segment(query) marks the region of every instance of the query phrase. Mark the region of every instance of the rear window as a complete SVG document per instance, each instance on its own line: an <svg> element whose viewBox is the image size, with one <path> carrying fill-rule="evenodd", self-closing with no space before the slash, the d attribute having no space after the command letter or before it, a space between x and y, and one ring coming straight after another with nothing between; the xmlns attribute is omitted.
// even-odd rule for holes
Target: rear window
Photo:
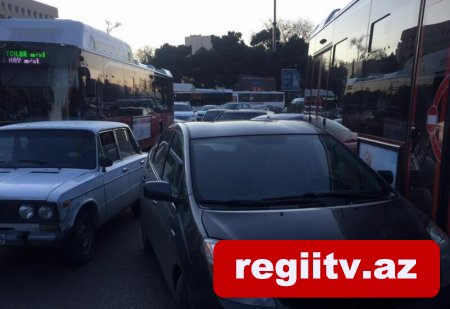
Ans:
<svg viewBox="0 0 450 309"><path fill-rule="evenodd" d="M241 113L237 112L233 113L229 113L225 112L216 119L219 121L224 121L243 120L249 120L261 115L266 115L266 113L262 112L245 112Z"/></svg>

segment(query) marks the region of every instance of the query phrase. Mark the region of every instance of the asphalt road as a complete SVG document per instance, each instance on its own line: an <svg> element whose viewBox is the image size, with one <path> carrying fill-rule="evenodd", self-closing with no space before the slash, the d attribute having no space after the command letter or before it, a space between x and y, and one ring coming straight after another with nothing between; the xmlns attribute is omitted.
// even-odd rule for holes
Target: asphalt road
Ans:
<svg viewBox="0 0 450 309"><path fill-rule="evenodd" d="M97 233L97 249L94 258L86 265L79 267L74 267L66 264L60 251L56 249L40 248L0 248L0 308L132 308L173 308L174 306L170 292L167 287L157 261L153 254L143 251L140 236L140 220L133 217L131 211L126 210L113 220L102 227Z"/></svg>

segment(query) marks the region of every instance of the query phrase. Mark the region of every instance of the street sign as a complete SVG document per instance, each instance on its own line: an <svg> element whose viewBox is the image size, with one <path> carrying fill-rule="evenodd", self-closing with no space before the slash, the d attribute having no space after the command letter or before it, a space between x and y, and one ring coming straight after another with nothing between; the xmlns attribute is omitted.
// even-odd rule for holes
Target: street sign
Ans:
<svg viewBox="0 0 450 309"><path fill-rule="evenodd" d="M296 69L282 69L282 91L296 91L296 92L300 90L300 75L298 70Z"/></svg>

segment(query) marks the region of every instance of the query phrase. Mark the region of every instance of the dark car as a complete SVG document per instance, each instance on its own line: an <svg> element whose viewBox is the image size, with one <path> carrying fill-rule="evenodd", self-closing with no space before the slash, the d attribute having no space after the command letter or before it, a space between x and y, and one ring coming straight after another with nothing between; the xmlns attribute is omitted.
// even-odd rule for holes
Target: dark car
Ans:
<svg viewBox="0 0 450 309"><path fill-rule="evenodd" d="M204 121L209 122L211 121L215 121L222 113L226 111L226 109L211 109L207 111L206 112L201 120Z"/></svg>
<svg viewBox="0 0 450 309"><path fill-rule="evenodd" d="M280 120L306 121L323 130L335 137L351 150L355 153L357 153L357 133L353 132L335 120L332 120L324 117L318 116L313 116L305 114L299 113L280 113L282 114L265 115L256 117L252 119L257 121Z"/></svg>
<svg viewBox="0 0 450 309"><path fill-rule="evenodd" d="M245 120L249 120L259 116L266 115L270 115L275 114L271 111L261 110L226 110L218 116L215 120L216 121L232 121Z"/></svg>
<svg viewBox="0 0 450 309"><path fill-rule="evenodd" d="M253 106L249 103L231 102L218 106L220 107L218 108L232 110L251 109L252 107Z"/></svg>
<svg viewBox="0 0 450 309"><path fill-rule="evenodd" d="M273 120L291 120L304 121L308 121L309 117L308 116L301 113L281 113L277 114L261 115L251 119L254 120L260 121Z"/></svg>
<svg viewBox="0 0 450 309"><path fill-rule="evenodd" d="M197 121L202 121L203 117L207 111L212 109L216 109L219 107L216 105L205 105L203 106L197 110Z"/></svg>
<svg viewBox="0 0 450 309"><path fill-rule="evenodd" d="M143 107L119 107L116 111L115 115L113 116L142 116L155 115L155 113L151 108Z"/></svg>
<svg viewBox="0 0 450 309"><path fill-rule="evenodd" d="M214 246L219 240L291 240L300 239L319 240L323 239L336 240L350 239L357 240L393 239L397 240L432 239L440 244L443 257L449 254L448 237L432 222L390 187L384 180L337 140L323 131L305 122L285 121L268 122L252 121L237 122L195 123L181 123L171 126L148 157L141 196L142 231L144 247L152 248L161 266L165 277L178 305L195 308L212 308L220 305L227 308L243 308L247 305L274 306L281 308L291 308L298 301L290 299L223 299L215 296L212 286L212 270ZM449 274L447 260L442 258L441 272Z"/></svg>

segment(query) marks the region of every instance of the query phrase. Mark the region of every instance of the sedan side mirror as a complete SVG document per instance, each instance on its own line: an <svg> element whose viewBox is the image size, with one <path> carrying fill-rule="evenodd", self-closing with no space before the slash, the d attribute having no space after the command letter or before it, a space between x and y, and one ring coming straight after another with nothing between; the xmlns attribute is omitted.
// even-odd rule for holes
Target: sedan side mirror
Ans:
<svg viewBox="0 0 450 309"><path fill-rule="evenodd" d="M392 172L393 171L385 170L381 170L376 172L390 185L392 185L394 180L394 176Z"/></svg>
<svg viewBox="0 0 450 309"><path fill-rule="evenodd" d="M174 202L175 198L172 196L171 187L169 183L164 181L149 181L144 184L143 192L145 197L145 198L150 199L163 201Z"/></svg>
<svg viewBox="0 0 450 309"><path fill-rule="evenodd" d="M101 170L104 172L106 172L106 167L109 167L113 165L113 161L109 158L103 157L101 157L99 161L100 165L103 169Z"/></svg>

